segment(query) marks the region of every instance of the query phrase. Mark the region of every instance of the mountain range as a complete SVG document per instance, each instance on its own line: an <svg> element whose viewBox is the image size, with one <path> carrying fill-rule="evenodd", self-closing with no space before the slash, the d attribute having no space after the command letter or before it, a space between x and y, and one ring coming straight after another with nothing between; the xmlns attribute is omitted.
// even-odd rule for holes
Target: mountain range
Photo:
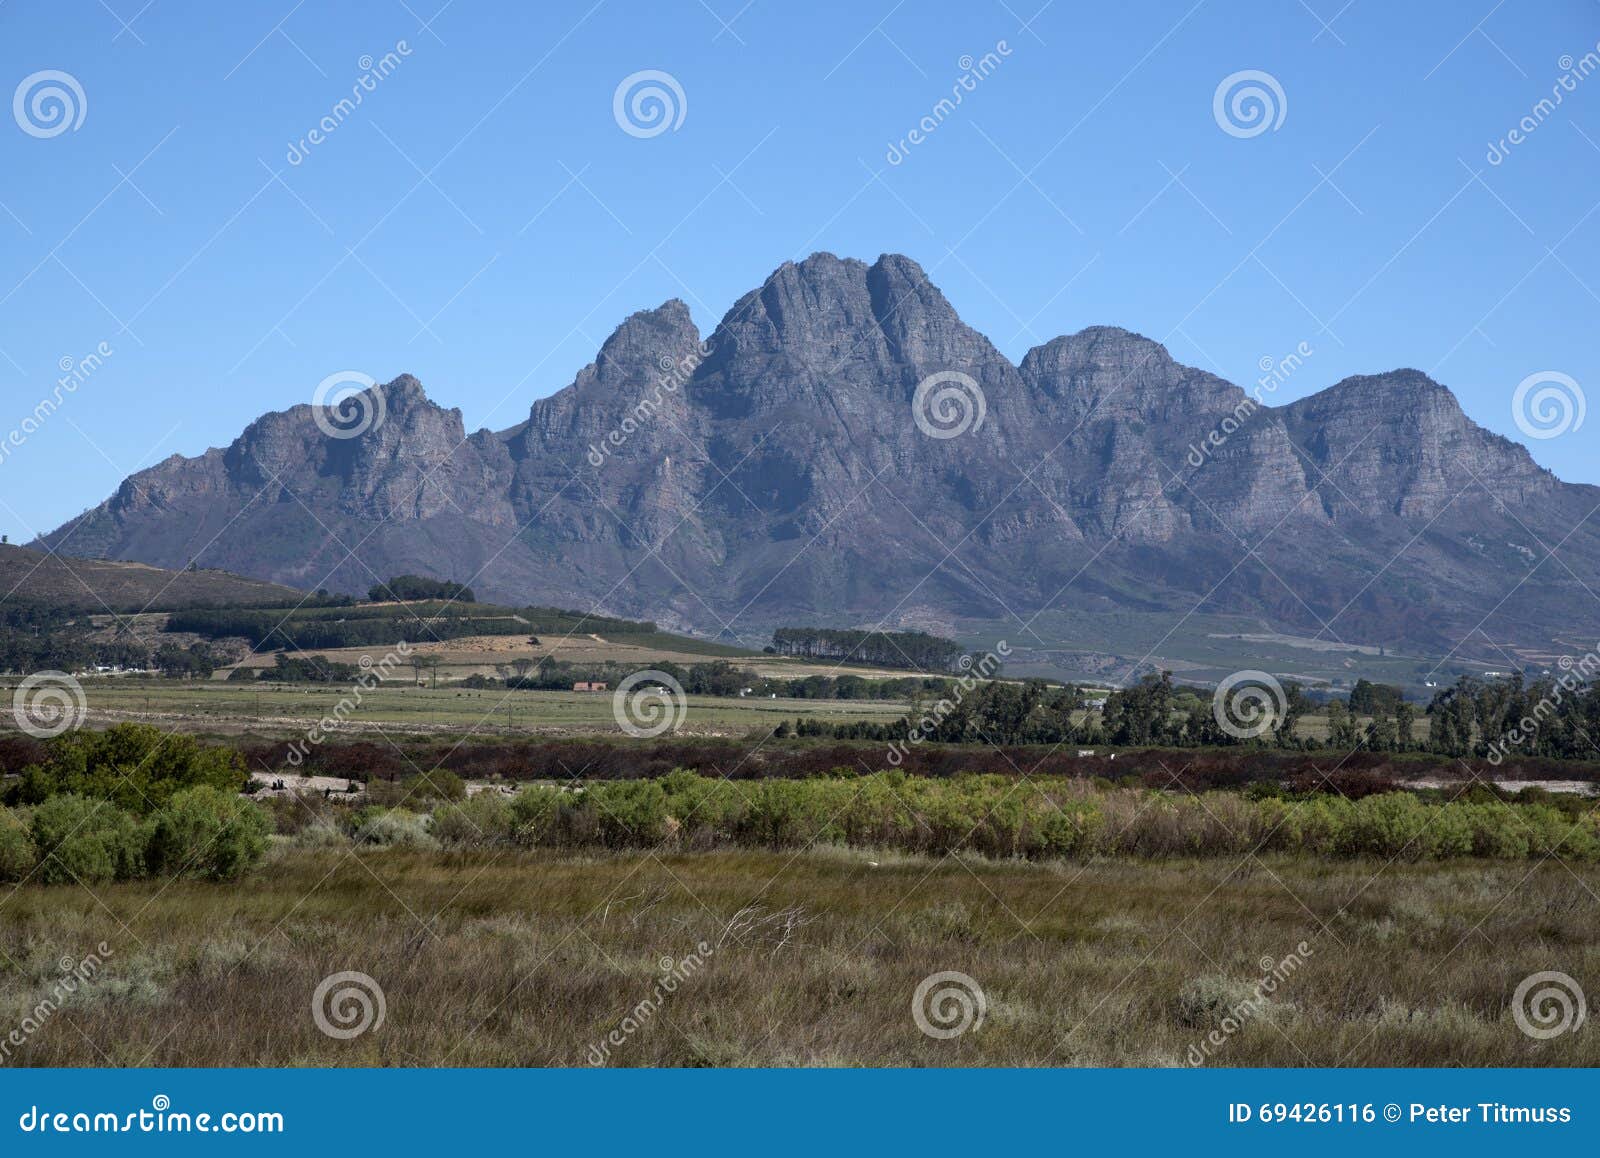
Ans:
<svg viewBox="0 0 1600 1158"><path fill-rule="evenodd" d="M871 263L821 254L779 267L703 337L680 300L627 317L570 385L532 404L526 420L506 430L466 432L460 410L438 406L408 374L354 398L366 429L348 438L311 404L259 417L228 447L168 460L132 476L105 502L42 538L62 554L213 567L303 588L358 592L395 573L422 573L469 583L484 599L585 608L656 620L671 629L758 642L777 624L916 626L971 637L996 633L1043 656L1115 652L1108 670L1180 658L1195 625L1234 621L1315 651L1494 658L1500 665L1594 646L1600 613L1591 582L1600 569L1599 487L1565 483L1535 464L1523 447L1470 421L1447 388L1411 368L1351 378L1284 406L1267 405L1283 380L1309 378L1316 363L1308 349L1273 364L1251 391L1175 360L1158 341L1101 325L1036 346L1015 365L965 322L913 259L888 254ZM1063 623L1146 622L1151 630L1119 646L1073 639Z"/></svg>

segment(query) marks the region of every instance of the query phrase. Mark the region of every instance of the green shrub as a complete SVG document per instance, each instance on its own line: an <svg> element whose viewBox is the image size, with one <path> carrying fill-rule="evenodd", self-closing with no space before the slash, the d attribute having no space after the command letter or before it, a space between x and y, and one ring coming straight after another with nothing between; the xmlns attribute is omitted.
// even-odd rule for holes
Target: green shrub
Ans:
<svg viewBox="0 0 1600 1158"><path fill-rule="evenodd" d="M513 830L513 812L509 803L496 793L480 793L457 803L440 805L433 814L429 832L440 842L448 847L480 848L500 846L510 843Z"/></svg>
<svg viewBox="0 0 1600 1158"><path fill-rule="evenodd" d="M257 863L268 847L271 822L265 813L252 802L211 787L198 787L175 793L166 807L154 820L145 858L150 871L164 875L194 875L219 880L233 879Z"/></svg>
<svg viewBox="0 0 1600 1158"><path fill-rule="evenodd" d="M132 879L143 875L147 831L131 815L108 802L69 793L48 799L34 810L30 834L40 857L37 878L44 883L100 883L114 879Z"/></svg>
<svg viewBox="0 0 1600 1158"><path fill-rule="evenodd" d="M15 812L0 807L0 881L15 882L24 881L33 870L37 860L37 854L26 826Z"/></svg>
<svg viewBox="0 0 1600 1158"><path fill-rule="evenodd" d="M555 835L561 811L563 793L557 789L544 786L530 786L517 794L510 802L515 843L527 846L538 846L550 840Z"/></svg>
<svg viewBox="0 0 1600 1158"><path fill-rule="evenodd" d="M106 800L138 816L162 809L177 791L204 785L233 794L242 790L250 779L242 755L232 748L202 745L190 735L168 733L150 725L120 724L101 733L85 729L69 732L47 743L44 763L25 770L20 789L21 802L36 804L65 793Z"/></svg>
<svg viewBox="0 0 1600 1158"><path fill-rule="evenodd" d="M641 780L608 782L590 786L584 794L585 806L592 808L600 842L608 847L617 848L658 844L665 834L666 806L666 793L660 782Z"/></svg>

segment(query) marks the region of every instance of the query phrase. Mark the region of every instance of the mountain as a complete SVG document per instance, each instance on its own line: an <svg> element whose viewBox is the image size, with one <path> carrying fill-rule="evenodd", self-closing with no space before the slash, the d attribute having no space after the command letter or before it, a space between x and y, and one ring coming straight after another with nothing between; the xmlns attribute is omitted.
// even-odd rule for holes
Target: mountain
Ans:
<svg viewBox="0 0 1600 1158"><path fill-rule="evenodd" d="M1120 646L1124 658L1182 656L1168 641L1227 618L1319 648L1534 656L1594 642L1600 607L1583 578L1600 572L1599 488L1562 483L1514 443L1472 423L1447 389L1414 369L1353 378L1286 406L1177 361L1155 341L1108 325L1048 341L1014 365L958 314L912 259L888 254L872 264L821 254L779 268L703 338L680 300L626 318L568 388L533 403L526 421L506 431L466 433L460 411L437 406L410 375L373 388L357 401L377 420L359 437L329 437L308 404L259 418L229 447L171 459L129 478L109 500L43 538L53 549L181 567L193 561L296 586L358 592L391 573L420 572L467 582L486 599L590 608L753 642L777 624L887 624L1002 634L1042 654L1086 645L1051 626L1070 612L1079 626L1148 615L1151 631Z"/></svg>

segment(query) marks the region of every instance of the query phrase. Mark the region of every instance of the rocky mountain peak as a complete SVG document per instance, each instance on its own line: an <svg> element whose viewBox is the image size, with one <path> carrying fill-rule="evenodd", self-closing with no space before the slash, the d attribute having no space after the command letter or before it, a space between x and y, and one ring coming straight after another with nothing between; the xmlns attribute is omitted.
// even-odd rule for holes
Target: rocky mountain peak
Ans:
<svg viewBox="0 0 1600 1158"><path fill-rule="evenodd" d="M1526 571L1538 541L1556 542L1573 573L1600 568L1600 530L1586 529L1594 488L1566 486L1534 465L1523 448L1472 423L1447 389L1416 369L1353 378L1288 406L1265 406L1219 376L1177 362L1160 342L1116 326L1095 326L1036 346L1016 367L964 321L917 261L892 253L864 262L823 252L781 266L731 308L704 344L685 304L675 299L626 317L569 385L532 404L528 422L509 431L463 436L461 412L437 406L409 374L372 388L386 419L356 438L328 436L307 404L261 417L227 449L164 462L129 479L108 502L44 538L54 547L181 568L191 561L310 587L364 591L375 574L448 573L496 599L585 607L609 591L605 610L720 632L725 622L875 622L914 589L919 609L956 623L1076 604L1099 611L1216 610L1377 643L1446 636L1487 620ZM1543 575L1521 584L1520 618L1491 622L1504 636L1551 640L1590 596ZM957 376L938 416L913 413L918 385L936 372ZM933 566L953 545L968 544L948 567ZM1432 619L1419 614L1415 592L1428 591ZM362 545L357 561L339 543Z"/></svg>
<svg viewBox="0 0 1600 1158"><path fill-rule="evenodd" d="M664 368L661 363L663 356L674 362L684 348L698 345L700 335L686 304L674 297L654 309L638 311L623 321L603 343L594 364L596 382L617 383L636 378L642 373L659 372Z"/></svg>

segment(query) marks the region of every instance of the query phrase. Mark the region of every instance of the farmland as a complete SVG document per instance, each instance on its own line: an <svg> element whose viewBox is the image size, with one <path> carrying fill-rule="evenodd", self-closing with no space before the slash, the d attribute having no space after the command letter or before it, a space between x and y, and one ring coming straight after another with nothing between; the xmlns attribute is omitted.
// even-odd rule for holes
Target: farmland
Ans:
<svg viewBox="0 0 1600 1158"><path fill-rule="evenodd" d="M223 735L247 730L268 736L300 733L326 716L351 695L348 686L332 685L102 679L83 681L90 722L101 724L127 720L146 720L193 731ZM505 731L541 735L620 732L610 694L534 691L475 690L446 686L435 689L397 681L380 685L364 693L359 713L341 727L352 735L384 732ZM681 733L711 735L740 735L803 715L842 721L862 719L889 722L903 714L907 705L893 701L827 701L688 696Z"/></svg>

